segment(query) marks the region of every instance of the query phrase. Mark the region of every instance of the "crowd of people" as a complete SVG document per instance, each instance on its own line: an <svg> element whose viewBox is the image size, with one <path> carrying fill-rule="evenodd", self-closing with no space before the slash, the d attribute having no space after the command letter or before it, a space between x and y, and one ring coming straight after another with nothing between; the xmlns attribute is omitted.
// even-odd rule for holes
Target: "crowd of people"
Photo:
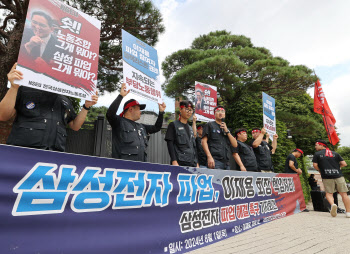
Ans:
<svg viewBox="0 0 350 254"><path fill-rule="evenodd" d="M252 128L252 139L247 143L248 131L244 128L239 128L232 134L225 122L225 107L218 105L214 110L215 120L197 126L194 111L195 105L190 101L181 101L179 119L170 123L165 136L169 154L171 159L170 164L176 166L202 167L214 169L230 170L230 158L234 159L236 166L240 171L263 172L274 172L274 169L271 156L276 152L278 135L274 134L272 144L265 128ZM11 86L0 104L0 121L7 121L16 114L11 133L6 144L56 151L64 151L66 139L66 125L77 131L82 125L90 108L98 102L98 94L92 96L92 101L86 101L78 115L74 111L71 101L64 96L17 85L15 81L23 78L23 74L16 70L16 63L8 74ZM146 162L147 158L148 135L160 131L166 107L165 103L159 104L159 113L155 125L137 123L141 116L141 111L147 106L131 99L124 103L123 110L120 116L116 114L123 98L130 92L126 90L126 85L122 84L120 93L110 106L107 112L106 116L112 128L112 158ZM315 144L316 153L313 158L313 167L320 172L325 187L326 197L331 206L331 215L336 216L339 209L334 201L333 193L338 192L341 196L346 209L346 216L350 218L350 200L347 194L348 190L340 168L348 166L339 154L329 149L326 141L317 140ZM297 158L303 156L303 151L297 147L287 156L285 164L285 173L302 175L302 171L298 166ZM192 126L187 122L193 117Z"/></svg>

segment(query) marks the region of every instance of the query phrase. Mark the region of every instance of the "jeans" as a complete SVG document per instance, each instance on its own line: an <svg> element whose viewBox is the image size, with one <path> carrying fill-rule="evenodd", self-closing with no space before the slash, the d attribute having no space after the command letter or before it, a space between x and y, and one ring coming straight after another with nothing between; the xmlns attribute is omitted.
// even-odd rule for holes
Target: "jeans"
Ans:
<svg viewBox="0 0 350 254"><path fill-rule="evenodd" d="M218 161L214 159L215 165L215 167L213 168L218 169L230 170L230 165L226 165L226 167L223 162Z"/></svg>

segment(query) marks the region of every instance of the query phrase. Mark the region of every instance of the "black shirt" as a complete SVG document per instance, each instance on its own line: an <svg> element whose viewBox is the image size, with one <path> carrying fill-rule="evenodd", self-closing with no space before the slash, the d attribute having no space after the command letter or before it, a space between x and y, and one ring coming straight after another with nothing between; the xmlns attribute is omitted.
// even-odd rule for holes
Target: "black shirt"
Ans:
<svg viewBox="0 0 350 254"><path fill-rule="evenodd" d="M272 146L268 143L266 141L262 140L259 146L255 148L253 146L255 139L252 139L249 143L250 146L252 147L256 157L259 170L274 171L271 155Z"/></svg>
<svg viewBox="0 0 350 254"><path fill-rule="evenodd" d="M293 161L294 163L295 168L298 169L299 167L298 168L298 163L296 158L293 154L289 154L286 159L285 165L285 169L284 172L287 173L294 173L296 174L297 172L290 168L289 165L289 161Z"/></svg>
<svg viewBox="0 0 350 254"><path fill-rule="evenodd" d="M107 119L112 128L112 158L123 159L138 161L147 161L147 154L145 149L147 148L148 142L146 135L155 133L160 131L162 125L164 112L159 112L159 114L155 124L151 125L141 124L123 117L116 115L116 113L123 98L120 94L113 102L110 106L106 114ZM128 140L135 136L136 133L136 138L133 140ZM132 127L128 131L125 126Z"/></svg>
<svg viewBox="0 0 350 254"><path fill-rule="evenodd" d="M247 171L259 172L258 167L256 160L255 154L254 153L252 147L245 143L238 140L237 141L238 146L235 148L233 148L233 153L238 153L240 157L243 164ZM237 166L236 168L239 169L239 167L237 163L236 162Z"/></svg>
<svg viewBox="0 0 350 254"><path fill-rule="evenodd" d="M334 179L338 178L342 176L342 174L339 162L344 161L342 157L337 153L333 151L330 151L333 153L333 157L325 157L326 149L322 149L324 150L318 151L314 154L313 161L312 159L313 163L317 163L320 170L321 176L324 179Z"/></svg>
<svg viewBox="0 0 350 254"><path fill-rule="evenodd" d="M311 176L308 178L309 184L313 191L315 188L316 186L317 188L317 182L315 182L315 178Z"/></svg>
<svg viewBox="0 0 350 254"><path fill-rule="evenodd" d="M202 139L199 137L197 137L196 140L197 154L198 158L198 162L200 166L206 166L207 168L207 157L205 153L201 143Z"/></svg>
<svg viewBox="0 0 350 254"><path fill-rule="evenodd" d="M176 161L181 165L177 158L175 150L176 133L175 126L174 122L171 122L168 126L167 131L165 136L165 140L167 143L168 151L171 159L170 163L171 165L173 161ZM190 127L188 123L185 124L179 121L177 122L184 128L189 139L191 139L191 134ZM186 166L188 165L184 165L182 166Z"/></svg>
<svg viewBox="0 0 350 254"><path fill-rule="evenodd" d="M7 141L7 144L34 148L61 151L65 150L66 139L67 135L66 128L67 124L76 118L73 106L70 100L66 97L62 95L48 92L23 86L20 86L17 93L15 108L17 114L12 129L11 133Z"/></svg>
<svg viewBox="0 0 350 254"><path fill-rule="evenodd" d="M175 139L175 126L173 122L171 122L168 126L168 128L165 136L165 140L168 141L174 141ZM187 124L183 124L181 121L181 123L186 131L186 132L188 136L189 138L190 136L190 126L186 123Z"/></svg>
<svg viewBox="0 0 350 254"><path fill-rule="evenodd" d="M169 155L171 159L170 165L172 161L176 161L177 160L174 147L175 135L176 131L175 130L175 126L173 122L171 122L168 126L167 131L165 137L165 141L167 141L167 144ZM181 123L186 131L186 132L189 138L190 137L190 133L189 126L186 122L186 124Z"/></svg>
<svg viewBox="0 0 350 254"><path fill-rule="evenodd" d="M229 162L229 158L232 156L233 150L233 148L228 137L224 134L224 130L220 128L220 126L217 122L213 121L206 124L203 129L202 138L206 136L207 136L208 140L207 141L210 152L213 158L226 164L230 163ZM218 141L219 140L223 141L219 146Z"/></svg>

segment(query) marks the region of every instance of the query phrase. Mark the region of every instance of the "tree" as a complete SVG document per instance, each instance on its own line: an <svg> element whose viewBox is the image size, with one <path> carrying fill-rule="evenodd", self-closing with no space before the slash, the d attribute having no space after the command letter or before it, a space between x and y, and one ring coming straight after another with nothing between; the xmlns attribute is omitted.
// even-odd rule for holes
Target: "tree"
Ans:
<svg viewBox="0 0 350 254"><path fill-rule="evenodd" d="M344 147L339 147L337 150L337 152L341 155L344 160L350 160L350 147L348 146L342 146Z"/></svg>
<svg viewBox="0 0 350 254"><path fill-rule="evenodd" d="M85 122L95 122L93 121L97 120L98 116L101 115L105 116L108 109L108 108L104 106L99 106L101 107L91 107L91 108L88 113L86 118Z"/></svg>
<svg viewBox="0 0 350 254"><path fill-rule="evenodd" d="M101 29L101 36L98 77L98 87L101 93L105 91L112 92L118 88L118 84L122 78L122 66L121 29L125 30L152 46L158 41L159 34L163 32L164 28L161 15L158 9L153 5L151 0L65 0L66 3L79 10L98 19L102 22ZM0 10L4 10L5 18L0 25L0 64L2 67L0 71L0 101L7 91L6 87L7 77L6 75L17 60L25 22L28 4L29 0L2 0L0 3Z"/></svg>
<svg viewBox="0 0 350 254"><path fill-rule="evenodd" d="M269 50L261 47L255 47L247 37L240 35L233 35L225 31L216 31L196 38L189 49L180 50L167 57L162 66L163 72L166 79L163 85L166 95L173 97L193 98L195 81L201 82L216 86L218 90L218 102L226 107L226 122L232 129L243 128L250 130L255 127L263 127L262 91L276 98L276 123L279 136L276 154L272 157L274 166L277 172L283 172L286 156L296 147L307 150L311 155L314 151L314 142L315 138L327 137L320 116L313 112L312 99L306 93L307 88L312 87L317 78L312 74L312 70L302 65L292 66L285 60L279 57L274 57ZM293 133L293 139L288 139L286 129L291 129ZM248 132L248 139L252 138Z"/></svg>
<svg viewBox="0 0 350 254"><path fill-rule="evenodd" d="M295 144L295 146L303 150L305 154L309 154L310 155L314 154L315 150L314 148L315 140L320 139L328 140L327 133L324 126L322 116L313 112L313 99L305 92L297 96L292 97L286 96L279 99L276 103L277 113L276 111L277 118L284 122L287 128L291 130L292 139Z"/></svg>
<svg viewBox="0 0 350 254"><path fill-rule="evenodd" d="M241 35L233 35L226 31L216 31L196 38L189 49L180 50L167 57L162 66L163 72L166 79L163 88L167 96L174 97L186 97L194 95L194 80L216 86L222 103L226 104L231 101L239 99L244 93L251 92L265 92L276 98L280 96L288 94L290 96L296 95L310 87L317 78L312 74L312 70L302 65L292 66L285 60L279 57L273 57L270 51L261 47L254 47L249 38Z"/></svg>

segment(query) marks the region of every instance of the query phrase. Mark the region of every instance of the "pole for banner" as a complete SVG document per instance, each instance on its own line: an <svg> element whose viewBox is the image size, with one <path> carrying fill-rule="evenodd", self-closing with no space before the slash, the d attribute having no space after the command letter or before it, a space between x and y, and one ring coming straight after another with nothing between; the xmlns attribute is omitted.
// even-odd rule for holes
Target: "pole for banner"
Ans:
<svg viewBox="0 0 350 254"><path fill-rule="evenodd" d="M329 139L333 149L334 151L334 145L332 144L332 140L329 129L326 116L325 111L323 106L322 109L324 122L326 126L327 133L328 139ZM317 78L317 80L319 80L318 76L316 74L314 70L314 73ZM318 85L317 88L318 90ZM315 101L315 98L314 99Z"/></svg>

